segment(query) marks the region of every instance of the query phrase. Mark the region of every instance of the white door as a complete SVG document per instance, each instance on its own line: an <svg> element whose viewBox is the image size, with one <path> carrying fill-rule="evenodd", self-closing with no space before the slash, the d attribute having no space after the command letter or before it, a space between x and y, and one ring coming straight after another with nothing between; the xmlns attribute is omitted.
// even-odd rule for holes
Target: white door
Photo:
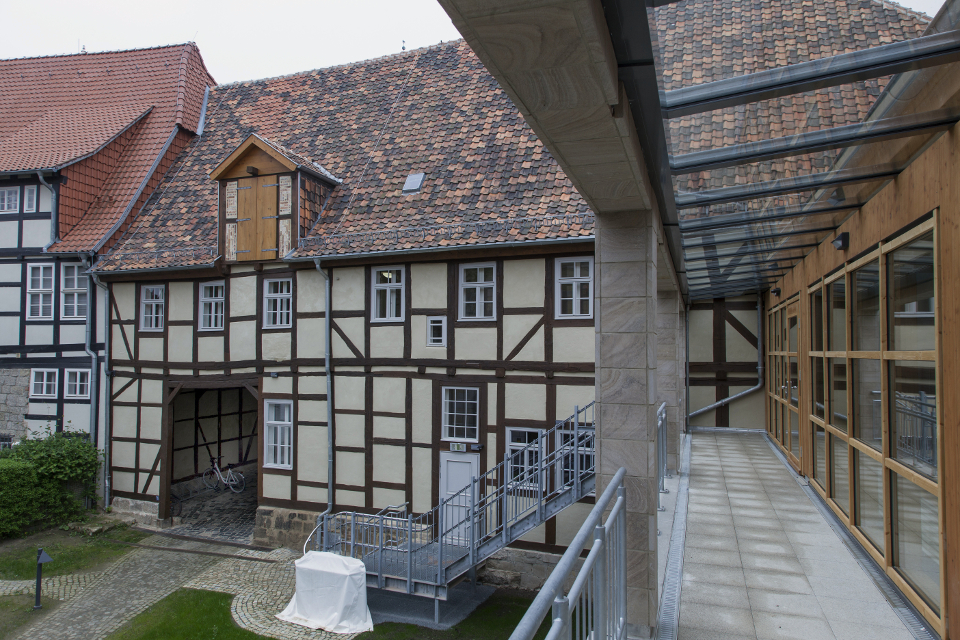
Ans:
<svg viewBox="0 0 960 640"><path fill-rule="evenodd" d="M443 514L444 544L469 547L470 539L469 519L470 511L471 489L466 489L471 483L473 478L479 476L479 454L440 452L440 500L446 502Z"/></svg>

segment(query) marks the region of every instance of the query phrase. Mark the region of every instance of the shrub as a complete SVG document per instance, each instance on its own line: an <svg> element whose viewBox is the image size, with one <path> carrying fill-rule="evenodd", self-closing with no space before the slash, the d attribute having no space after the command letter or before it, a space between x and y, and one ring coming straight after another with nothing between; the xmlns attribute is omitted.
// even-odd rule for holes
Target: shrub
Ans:
<svg viewBox="0 0 960 640"><path fill-rule="evenodd" d="M0 537L16 536L45 521L48 515L48 508L59 501L59 491L55 483L48 481L44 482L37 474L35 466L29 462L8 458L0 459Z"/></svg>

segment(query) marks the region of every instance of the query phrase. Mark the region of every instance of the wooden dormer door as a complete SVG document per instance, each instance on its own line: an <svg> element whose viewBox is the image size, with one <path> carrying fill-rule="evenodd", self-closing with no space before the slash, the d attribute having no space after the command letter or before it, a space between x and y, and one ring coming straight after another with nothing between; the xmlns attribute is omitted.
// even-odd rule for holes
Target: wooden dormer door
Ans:
<svg viewBox="0 0 960 640"><path fill-rule="evenodd" d="M277 219L278 197L278 175L237 179L237 218L236 261L274 260L278 258Z"/></svg>

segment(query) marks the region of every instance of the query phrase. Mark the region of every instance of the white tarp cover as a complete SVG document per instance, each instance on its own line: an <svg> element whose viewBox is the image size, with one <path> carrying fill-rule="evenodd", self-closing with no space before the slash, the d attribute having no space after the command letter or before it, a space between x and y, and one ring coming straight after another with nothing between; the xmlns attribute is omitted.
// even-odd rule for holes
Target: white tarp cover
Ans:
<svg viewBox="0 0 960 640"><path fill-rule="evenodd" d="M366 598L366 573L364 564L359 560L326 552L310 551L295 562L296 572L296 591L287 608L275 616L282 620L314 629L321 629L336 633L357 633L374 630Z"/></svg>

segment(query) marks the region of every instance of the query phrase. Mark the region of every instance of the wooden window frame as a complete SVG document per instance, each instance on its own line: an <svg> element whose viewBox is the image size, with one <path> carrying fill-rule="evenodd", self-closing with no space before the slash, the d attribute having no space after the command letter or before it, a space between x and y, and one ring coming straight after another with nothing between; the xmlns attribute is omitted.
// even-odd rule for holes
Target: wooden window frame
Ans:
<svg viewBox="0 0 960 640"><path fill-rule="evenodd" d="M61 308L61 318L65 320L70 319L85 319L87 311L87 305L89 301L87 299L88 287L85 285L81 287L76 286L77 282L81 277L85 280L90 277L80 272L83 267L81 263L61 264L61 290L60 294ZM68 271L76 268L76 272L74 276L74 286L70 287L67 286ZM82 294L84 298L84 310L83 314L75 312L79 305L76 298ZM68 296L74 296L72 305L75 313L71 314L67 313L68 305L67 300Z"/></svg>
<svg viewBox="0 0 960 640"><path fill-rule="evenodd" d="M293 279L289 278L272 278L263 280L263 316L262 320L264 329L285 329L292 328L293 288ZM288 292L284 293L269 293L270 284L286 282L289 288ZM285 315L287 320L284 324L283 322L271 323L269 322L270 315L274 313L279 321ZM269 307L271 299L279 301L277 310L271 310ZM284 299L286 302L286 309L282 309Z"/></svg>
<svg viewBox="0 0 960 640"><path fill-rule="evenodd" d="M294 430L294 409L292 400L264 400L264 456L263 467L267 468L288 470L293 468L294 444L293 440ZM288 407L290 421L270 420L270 408L274 405L282 405ZM277 437L282 431L287 433L287 443L277 441ZM277 462L277 459L283 460L283 450L287 451L287 462Z"/></svg>
<svg viewBox="0 0 960 640"><path fill-rule="evenodd" d="M446 316L428 316L426 319L426 332L427 330L426 343L427 347L447 347L447 320ZM431 328L437 325L441 326L441 336L439 341L434 342L431 333Z"/></svg>
<svg viewBox="0 0 960 640"><path fill-rule="evenodd" d="M555 307L554 311L556 319L592 319L594 315L594 279L595 269L593 256L555 258ZM576 284L587 283L589 288L588 299L589 312L585 314L578 313L574 304L574 312L565 314L561 310L561 288L563 284ZM568 262L572 263L589 262L589 277L577 276L565 278L561 276L561 265ZM573 299L576 303L582 300L575 295ZM574 293L578 287L574 285Z"/></svg>
<svg viewBox="0 0 960 640"><path fill-rule="evenodd" d="M496 286L497 276L497 267L495 262L460 264L459 271L458 320L468 322L485 322L497 320L497 290ZM464 313L466 303L465 292L470 289L477 291L477 299L473 304L478 305L478 312L481 304L486 304L486 301L481 301L479 296L480 292L489 288L492 292L490 304L492 309L491 315L467 317ZM466 283L464 275L466 270L492 268L492 279L488 281L472 283Z"/></svg>
<svg viewBox="0 0 960 640"><path fill-rule="evenodd" d="M90 399L90 375L91 373L89 369L65 369L64 399ZM71 384L75 385L78 392L74 393L70 393ZM72 384L70 380L71 374L76 374L76 381ZM82 388L85 388L85 393L78 393ZM86 377L86 381L81 380L84 375Z"/></svg>
<svg viewBox="0 0 960 640"><path fill-rule="evenodd" d="M37 320L41 321L46 320L52 320L54 315L54 304L53 299L55 291L55 263L32 263L27 265L27 302L26 317L28 321ZM40 269L41 287L33 287L33 273L34 269ZM40 296L40 315L33 315L33 302L34 296ZM43 316L42 312L44 307L43 298L44 295L49 296L49 302L45 305L49 307L49 313ZM49 278L49 287L42 286L46 277L42 274L44 269L49 269L50 273Z"/></svg>
<svg viewBox="0 0 960 640"><path fill-rule="evenodd" d="M0 187L0 214L15 214L20 212L20 186L15 186L13 187ZM15 199L14 206L9 206L11 194L14 194Z"/></svg>
<svg viewBox="0 0 960 640"><path fill-rule="evenodd" d="M219 281L203 282L199 284L198 327L198 331L208 332L223 331L225 323L225 301L226 287L224 279ZM220 287L222 291L219 297L211 296L207 296L205 292L207 287ZM219 318L219 326L205 326L205 322L208 317L214 319ZM211 305L212 312L208 314L206 310L207 305ZM217 305L219 302L219 311L217 311Z"/></svg>
<svg viewBox="0 0 960 640"><path fill-rule="evenodd" d="M405 293L406 287L405 268L401 265L392 265L381 267L375 267L371 269L371 308L370 321L376 323L400 323L405 321ZM390 271L399 274L400 283L377 283L378 273ZM381 316L378 301L378 291L387 291L387 315ZM394 306L391 304L392 292L399 292L400 312L399 316L389 315Z"/></svg>
<svg viewBox="0 0 960 640"><path fill-rule="evenodd" d="M509 489L514 489L524 491L536 490L539 486L534 483L515 480L513 472L517 465L515 465L515 457L517 453L526 448L529 443L514 443L511 439L512 434L516 432L524 432L528 434L534 434L538 437L543 435L545 429L526 427L515 427L507 426L505 429L505 449L508 456L510 471L507 476L507 481ZM531 465L530 461L523 459L521 463L522 474L526 475ZM542 485L546 488L546 474L544 471Z"/></svg>
<svg viewBox="0 0 960 640"><path fill-rule="evenodd" d="M163 332L165 327L166 301L166 289L165 285L143 285L141 289L140 302L139 300L140 320L139 326L141 332ZM161 298L155 298L147 299L148 291L155 291L159 290L161 294ZM148 327L147 322L148 317L153 319ZM156 312L159 308L159 314Z"/></svg>
<svg viewBox="0 0 960 640"><path fill-rule="evenodd" d="M43 400L58 399L59 395L58 391L59 379L59 370L55 369L41 368L31 369L29 398ZM48 383L47 374L52 374L52 384L54 390L52 394L44 393L35 393L35 387L37 374L43 374L43 380L41 383L45 388Z"/></svg>
<svg viewBox="0 0 960 640"><path fill-rule="evenodd" d="M478 443L479 441L481 427L480 420L480 406L481 396L479 387L443 386L441 392L442 403L441 412L441 440L451 442ZM476 425L473 427L466 426L462 427L451 424L449 418L452 414L448 413L448 401L447 394L452 391L473 391L476 395L476 399L472 401L467 398L465 402L474 402L476 410L474 415L476 420ZM465 429L467 434L471 428L476 432L476 436L472 438L468 437L458 437L449 435L448 429L458 429L460 428ZM467 416L471 415L470 413L454 414Z"/></svg>
<svg viewBox="0 0 960 640"><path fill-rule="evenodd" d="M37 212L38 202L37 198L38 194L37 185L31 185L24 187L23 198L23 213L33 213Z"/></svg>

